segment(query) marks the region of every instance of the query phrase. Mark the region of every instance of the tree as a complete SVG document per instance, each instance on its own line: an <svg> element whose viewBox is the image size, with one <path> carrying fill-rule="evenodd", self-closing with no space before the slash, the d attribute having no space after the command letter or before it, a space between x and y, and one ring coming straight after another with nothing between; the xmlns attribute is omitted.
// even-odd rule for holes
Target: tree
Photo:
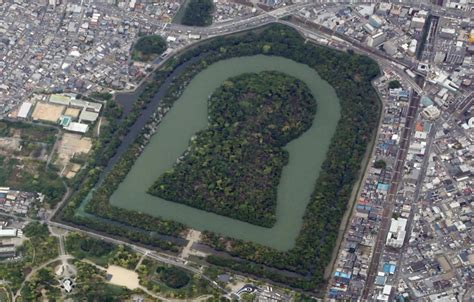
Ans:
<svg viewBox="0 0 474 302"><path fill-rule="evenodd" d="M147 61L151 60L160 55L165 51L167 46L165 40L161 36L157 35L151 35L147 36L140 37L133 47L132 55L132 59L140 61Z"/></svg>
<svg viewBox="0 0 474 302"><path fill-rule="evenodd" d="M47 225L39 222L32 222L28 224L27 224L23 230L25 235L30 238L33 237L43 238L48 236L49 235L49 231Z"/></svg>
<svg viewBox="0 0 474 302"><path fill-rule="evenodd" d="M182 24L192 26L209 26L212 22L212 13L214 9L213 0L190 0L190 1L185 10L184 15L182 20Z"/></svg>
<svg viewBox="0 0 474 302"><path fill-rule="evenodd" d="M160 270L160 280L164 282L167 286L176 289L181 288L185 286L189 283L190 279L190 278L187 273L180 269L174 267L171 267Z"/></svg>
<svg viewBox="0 0 474 302"><path fill-rule="evenodd" d="M244 293L242 294L241 295L241 299L246 302L252 302L254 301L256 297L255 294L248 293Z"/></svg>
<svg viewBox="0 0 474 302"><path fill-rule="evenodd" d="M373 166L375 167L373 168L380 169L385 169L386 167L386 162L383 160L378 160L376 161L375 161Z"/></svg>
<svg viewBox="0 0 474 302"><path fill-rule="evenodd" d="M402 87L399 81L397 80L393 80L388 83L388 87L389 89L393 89Z"/></svg>

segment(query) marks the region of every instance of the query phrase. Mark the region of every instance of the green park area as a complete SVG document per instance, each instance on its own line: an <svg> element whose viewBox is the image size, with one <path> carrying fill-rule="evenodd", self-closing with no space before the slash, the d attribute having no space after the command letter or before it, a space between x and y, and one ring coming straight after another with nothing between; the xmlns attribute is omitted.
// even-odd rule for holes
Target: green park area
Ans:
<svg viewBox="0 0 474 302"><path fill-rule="evenodd" d="M136 293L144 294L140 289L132 290L114 285L107 279L106 269L111 266L118 266L132 272L136 271L139 284L156 295L169 298L192 298L216 293L208 281L183 269L163 265L158 262L139 255L127 247L114 245L110 243L73 232L66 237L66 250L76 259L72 262L78 270L77 279L82 285L72 294L70 298L83 298L94 297L93 293L99 297L112 299L129 298L131 294Z"/></svg>
<svg viewBox="0 0 474 302"><path fill-rule="evenodd" d="M124 287L113 285L107 282L107 276L105 271L92 264L83 261L75 260L73 263L77 270L76 281L75 279L77 285L74 291L67 297L75 301L128 301L133 293L137 293L143 295L143 293L139 291L135 292Z"/></svg>
<svg viewBox="0 0 474 302"><path fill-rule="evenodd" d="M48 146L49 151L54 143L58 132L57 128L46 125L41 125L19 122L13 122L5 120L0 122L0 137L11 138L17 138L23 142L22 146L29 144L43 144ZM26 149L32 149L31 147Z"/></svg>
<svg viewBox="0 0 474 302"><path fill-rule="evenodd" d="M31 301L35 300L42 295L41 290L44 288L47 292L46 297L49 291L52 297L55 297L57 293L56 289L46 284L49 280L44 278L51 272L47 270L43 271L37 271L30 281L22 287L23 281L31 274L33 269L38 267L57 257L59 251L57 238L51 236L46 225L41 224L36 222L32 222L25 227L23 231L26 238L17 250L17 254L20 260L12 261L0 262L0 275L2 279L8 282L8 288L12 293L16 293L20 288L22 296L35 297L33 300L26 299L25 301ZM37 286L30 286L33 284L37 284Z"/></svg>
<svg viewBox="0 0 474 302"><path fill-rule="evenodd" d="M214 289L210 284L211 283L198 275L194 275L191 273L182 269L170 266L159 264L158 262L147 259L142 262L142 264L138 270L140 278L140 283L149 290L168 298L186 299L190 299L204 296L208 296L216 298L219 296L219 292Z"/></svg>

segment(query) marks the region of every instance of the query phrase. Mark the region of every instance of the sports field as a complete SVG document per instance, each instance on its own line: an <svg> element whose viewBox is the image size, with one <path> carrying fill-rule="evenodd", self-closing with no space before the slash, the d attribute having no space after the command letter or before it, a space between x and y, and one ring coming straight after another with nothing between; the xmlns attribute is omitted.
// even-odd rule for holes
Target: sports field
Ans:
<svg viewBox="0 0 474 302"><path fill-rule="evenodd" d="M40 102L39 101L36 105L32 115L33 120L39 120L51 122L57 122L64 111L65 107L65 106L58 105Z"/></svg>

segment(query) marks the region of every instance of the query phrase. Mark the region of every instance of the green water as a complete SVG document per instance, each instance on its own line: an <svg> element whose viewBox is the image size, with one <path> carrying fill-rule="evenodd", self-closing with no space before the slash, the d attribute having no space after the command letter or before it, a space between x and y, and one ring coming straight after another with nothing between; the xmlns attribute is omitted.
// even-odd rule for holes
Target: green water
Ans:
<svg viewBox="0 0 474 302"><path fill-rule="evenodd" d="M165 117L150 142L136 162L123 182L110 198L113 205L181 222L194 229L214 231L231 237L255 242L281 250L286 250L292 247L301 227L303 214L308 203L326 153L340 116L340 104L334 90L327 82L323 81L315 71L307 66L284 58L259 55L257 56L233 58L212 64L193 79ZM278 190L277 209L277 221L273 228L264 228L155 197L145 193L158 177L173 165L178 157L185 151L192 135L207 127L207 98L227 78L244 73L265 71L266 70L276 70L298 78L306 83L317 100L318 108L312 127L297 139L289 143L285 148L289 151L290 157L289 164L284 167Z"/></svg>

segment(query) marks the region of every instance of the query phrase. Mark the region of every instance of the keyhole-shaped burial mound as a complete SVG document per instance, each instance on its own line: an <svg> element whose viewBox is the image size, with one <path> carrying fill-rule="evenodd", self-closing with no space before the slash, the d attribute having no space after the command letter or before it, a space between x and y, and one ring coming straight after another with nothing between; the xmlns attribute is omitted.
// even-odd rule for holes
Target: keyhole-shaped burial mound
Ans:
<svg viewBox="0 0 474 302"><path fill-rule="evenodd" d="M305 83L296 78L280 72L272 71L265 71L257 73L247 73L227 79L209 98L208 103L209 125L207 129L197 132L191 139L188 147L173 167L160 176L147 192L158 197L261 226L270 227L276 222L277 190L283 168L289 161L288 152L282 147L298 137L311 127L316 111L316 101Z"/></svg>

